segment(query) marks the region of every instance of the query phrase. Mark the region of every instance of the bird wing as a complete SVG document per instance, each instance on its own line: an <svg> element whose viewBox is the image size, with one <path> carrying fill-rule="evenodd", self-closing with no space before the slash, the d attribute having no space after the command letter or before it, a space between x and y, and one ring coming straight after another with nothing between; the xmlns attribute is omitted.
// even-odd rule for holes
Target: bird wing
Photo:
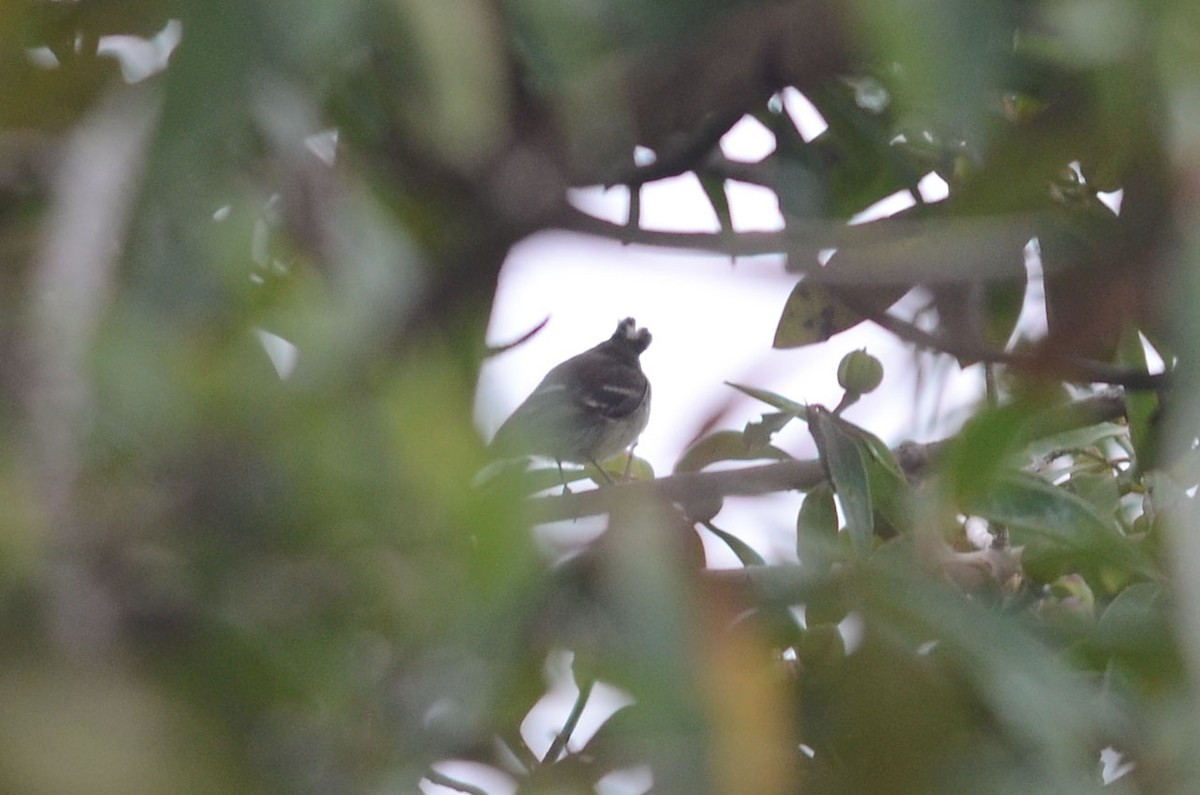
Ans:
<svg viewBox="0 0 1200 795"><path fill-rule="evenodd" d="M588 435L591 427L621 420L635 413L646 399L649 382L636 364L632 366L612 357L591 355L587 367L579 367L574 357L552 368L530 395L502 425L491 442L491 447L509 454L544 454L573 460L573 452Z"/></svg>
<svg viewBox="0 0 1200 795"><path fill-rule="evenodd" d="M610 420L622 419L634 413L644 402L649 385L648 380L636 364L630 365L612 356L593 357L586 368L572 367L572 359L559 365L549 372L536 392L546 388L554 390L565 389L570 403L586 414L596 414ZM571 378L563 377L567 372L571 372Z"/></svg>

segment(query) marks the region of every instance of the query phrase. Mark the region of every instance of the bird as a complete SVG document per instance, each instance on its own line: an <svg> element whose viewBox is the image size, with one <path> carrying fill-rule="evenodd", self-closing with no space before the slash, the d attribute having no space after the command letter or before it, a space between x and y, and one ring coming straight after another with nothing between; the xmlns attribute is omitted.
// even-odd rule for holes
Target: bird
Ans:
<svg viewBox="0 0 1200 795"><path fill-rule="evenodd" d="M639 356L648 348L652 338L648 328L639 328L634 318L627 317L619 321L611 337L595 346L558 364L549 371L533 391L498 429L488 448L501 457L543 456L555 459L566 492L566 481L562 474L562 463L592 464L608 479L599 463L631 447L646 427L650 416L651 386L641 367Z"/></svg>

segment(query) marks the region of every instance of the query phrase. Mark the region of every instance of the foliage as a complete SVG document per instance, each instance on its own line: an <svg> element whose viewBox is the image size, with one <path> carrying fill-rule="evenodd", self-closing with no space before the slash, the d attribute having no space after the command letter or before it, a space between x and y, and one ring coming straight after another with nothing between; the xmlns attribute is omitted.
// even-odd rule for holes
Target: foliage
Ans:
<svg viewBox="0 0 1200 795"><path fill-rule="evenodd" d="M1200 270L1199 12L1190 0L953 0L561 2L459 0L372 2L14 0L0 4L0 626L0 789L10 792L513 792L645 791L609 774L682 793L1189 792L1197 788L1200 555L1195 526ZM548 228L732 256L783 253L797 283L783 305L775 347L811 346L868 319L919 349L988 368L991 394L952 439L893 448L840 413L880 376L867 358L815 377L854 379L840 407L807 406L748 384L736 388L770 405L761 422L706 433L666 477L638 462L633 482L528 499L525 483L475 481L487 457L469 419L485 324L501 265L515 243ZM771 562L721 513L726 497L802 491L796 563ZM638 194L644 184L694 172L723 226L717 234L641 229ZM726 190L735 181L772 189L787 225L781 232L735 231ZM605 531L566 561L549 560L530 525L598 516ZM627 224L592 218L567 202L567 188L601 184L631 189ZM725 158L718 141L747 116L773 133L775 150L755 164ZM795 461L772 437L795 419L808 424L820 457ZM1032 340L1018 324L1023 295L1044 294L1048 334ZM705 570L699 530L730 544L743 568ZM899 190L914 204L888 220L848 224L855 213ZM1114 748L1131 769L1109 784L1098 759ZM793 115L805 100L828 126L815 137ZM581 728L601 701L616 711L593 732ZM921 192L931 173L949 186L942 202ZM916 314L895 303L906 294L923 300ZM1150 372L1146 350L1161 356L1167 372Z"/></svg>

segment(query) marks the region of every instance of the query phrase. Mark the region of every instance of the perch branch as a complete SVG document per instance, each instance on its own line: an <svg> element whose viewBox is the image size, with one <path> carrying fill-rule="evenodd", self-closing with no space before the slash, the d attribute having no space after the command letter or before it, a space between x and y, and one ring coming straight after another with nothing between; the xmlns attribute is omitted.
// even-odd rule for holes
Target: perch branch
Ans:
<svg viewBox="0 0 1200 795"><path fill-rule="evenodd" d="M783 491L810 489L825 479L824 469L818 460L790 460L730 470L680 474L577 493L534 498L529 501L529 516L536 524L608 513L619 505L630 501L657 500L688 506L709 503L714 499L732 496L752 496ZM1040 415L1030 430L1032 439L1123 417L1125 408L1123 395L1117 391L1111 391L1055 408ZM924 473L950 439L925 444L903 443L892 452L903 470L914 477Z"/></svg>

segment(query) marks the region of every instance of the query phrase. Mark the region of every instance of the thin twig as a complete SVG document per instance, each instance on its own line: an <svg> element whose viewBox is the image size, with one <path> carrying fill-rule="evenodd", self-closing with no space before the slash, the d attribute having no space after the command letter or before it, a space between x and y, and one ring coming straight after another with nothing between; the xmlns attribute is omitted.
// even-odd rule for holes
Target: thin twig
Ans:
<svg viewBox="0 0 1200 795"><path fill-rule="evenodd" d="M522 345L543 329L547 325L550 320L550 316L547 316L530 330L515 340L498 346L488 348L484 358L488 358L503 353Z"/></svg>
<svg viewBox="0 0 1200 795"><path fill-rule="evenodd" d="M573 705L561 730L554 739L542 760L542 765L554 763L565 749L570 738L576 728L594 685L594 680L588 678L580 685L578 694Z"/></svg>
<svg viewBox="0 0 1200 795"><path fill-rule="evenodd" d="M431 768L425 773L424 778L432 783L460 791L472 795L490 795L487 791L477 786L463 782L440 772L435 769Z"/></svg>

